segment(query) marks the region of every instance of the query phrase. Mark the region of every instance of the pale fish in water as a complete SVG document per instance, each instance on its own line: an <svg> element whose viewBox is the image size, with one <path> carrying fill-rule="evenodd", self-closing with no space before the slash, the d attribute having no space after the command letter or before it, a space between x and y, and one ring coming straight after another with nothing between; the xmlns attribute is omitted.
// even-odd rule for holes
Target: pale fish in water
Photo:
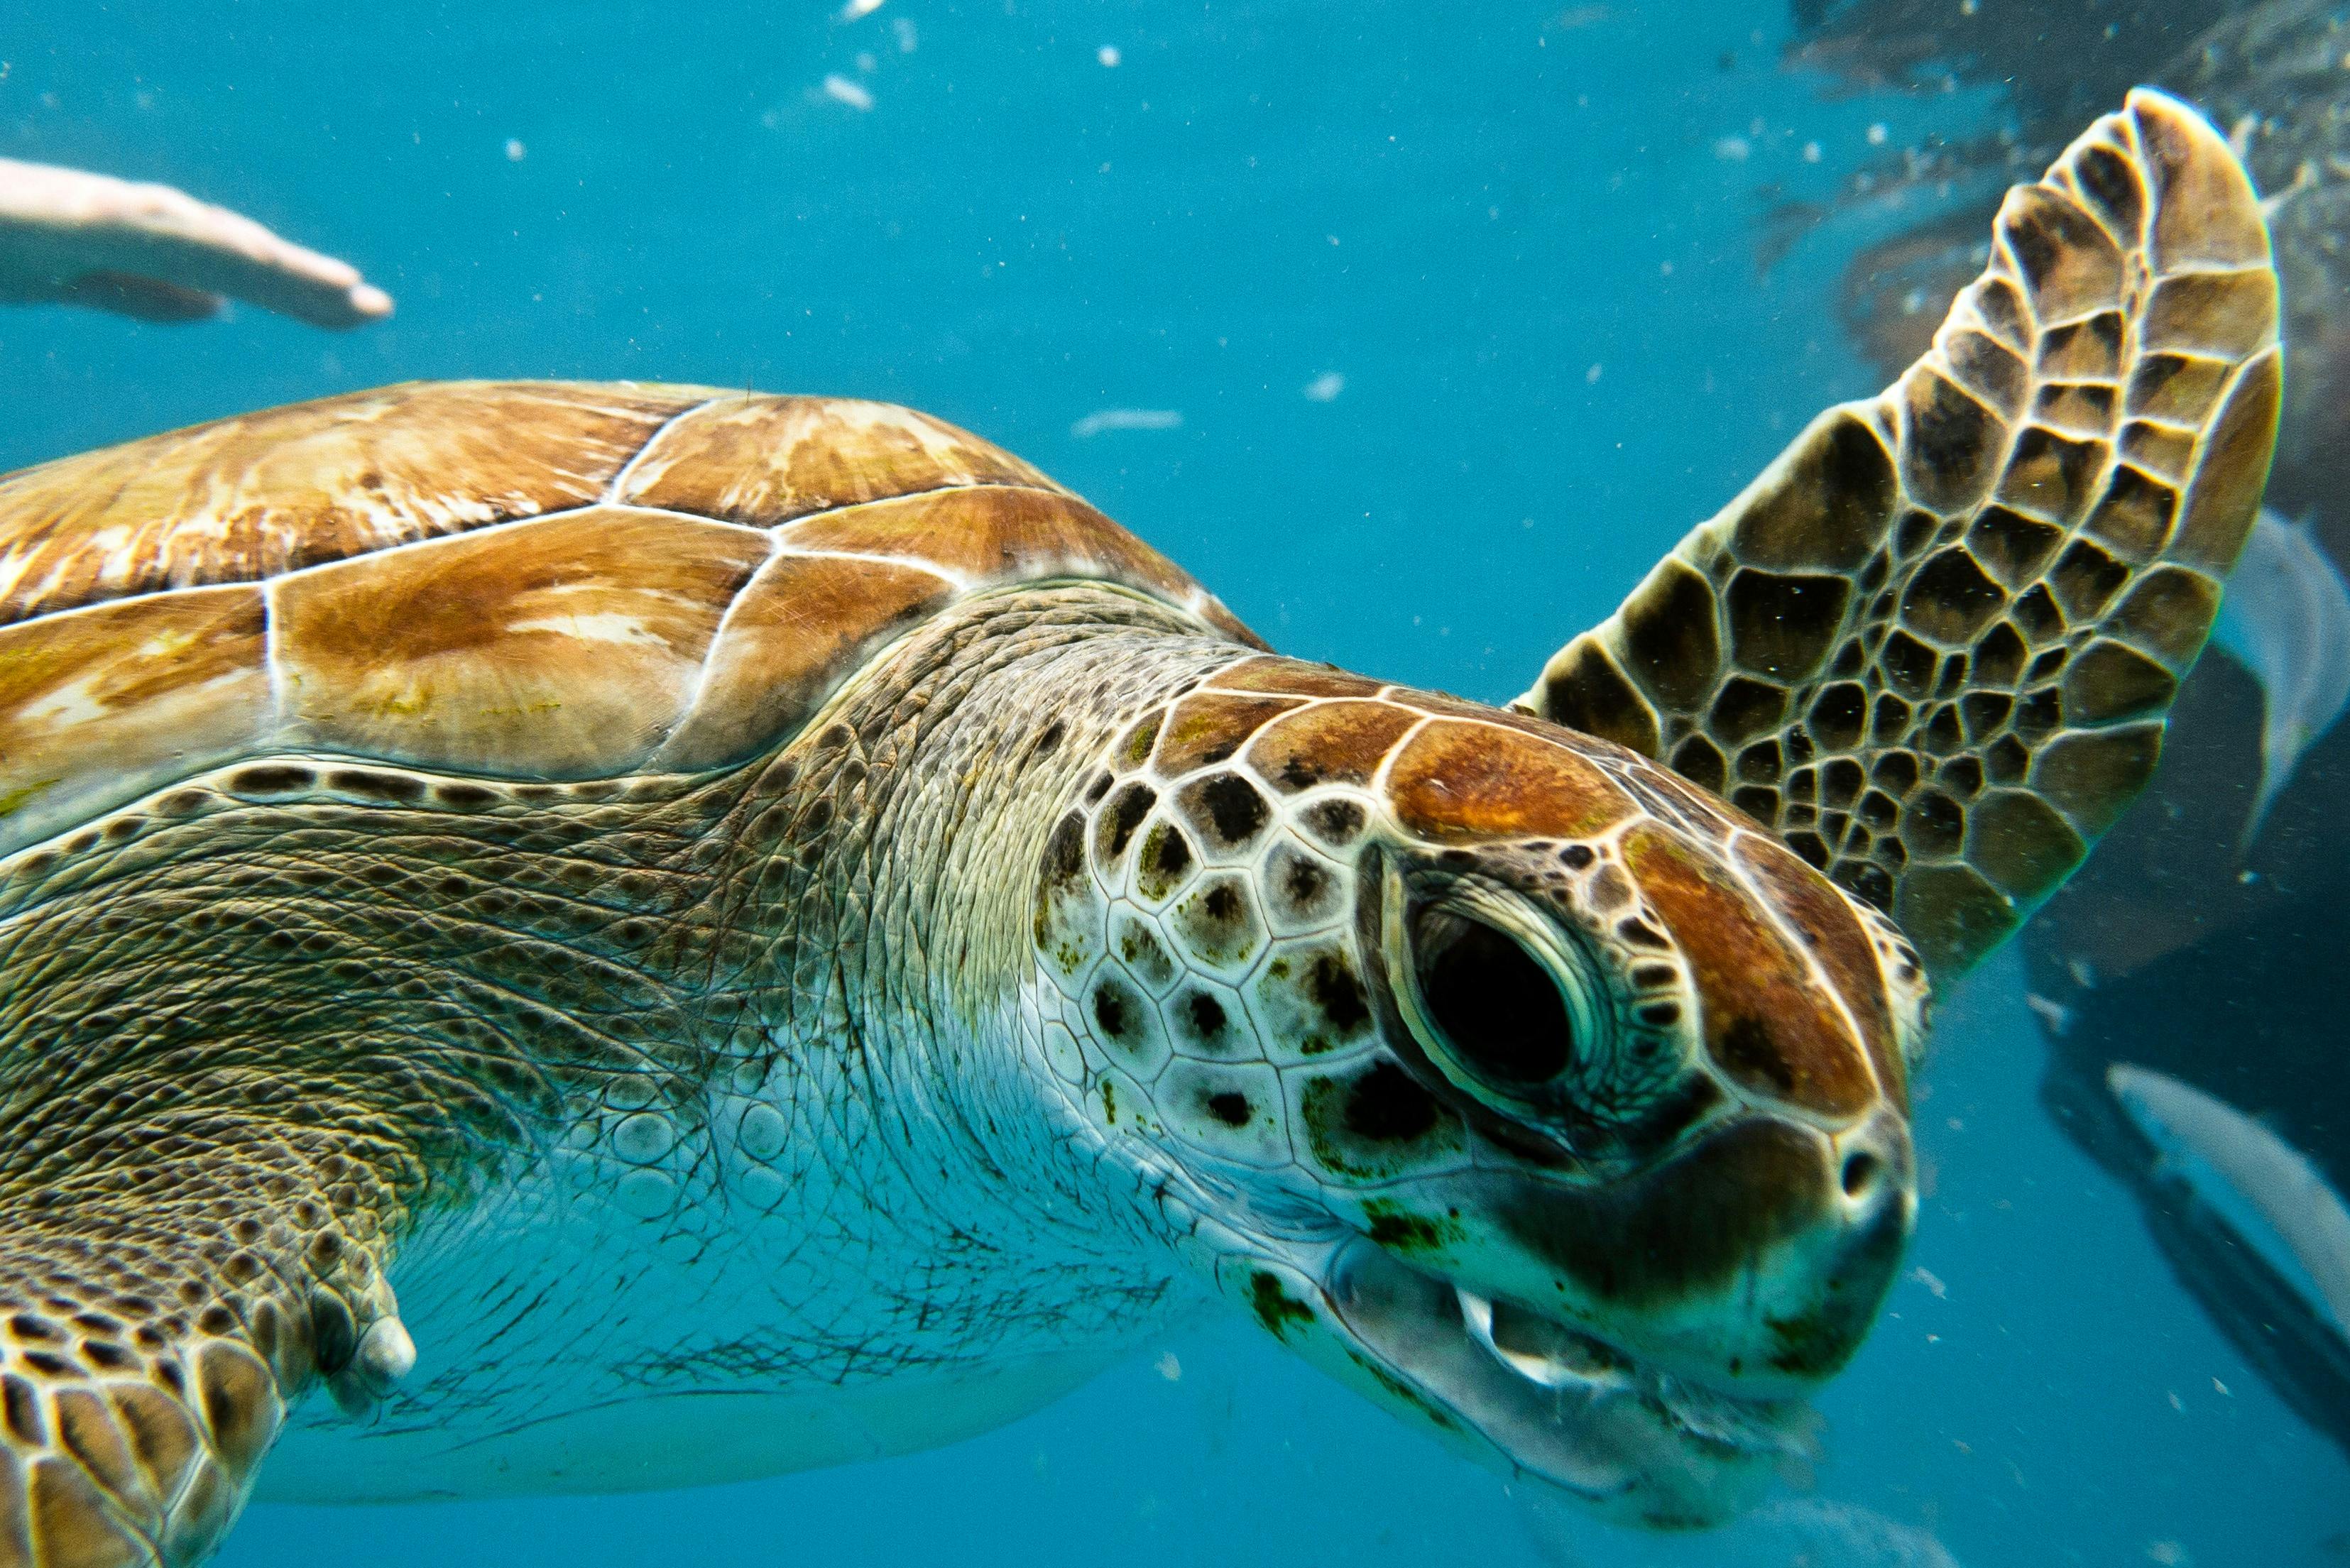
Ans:
<svg viewBox="0 0 2350 1568"><path fill-rule="evenodd" d="M1180 428L1184 421L1179 410L1133 408L1112 408L1094 411L1075 421L1071 428L1071 435L1083 439L1107 431L1161 431Z"/></svg>
<svg viewBox="0 0 2350 1568"><path fill-rule="evenodd" d="M2350 587L2308 529L2262 509L2225 594L2213 640L2260 680L2265 700L2262 784L2242 839L2246 848L2256 839L2270 809L2305 750L2324 734L2350 702Z"/></svg>
<svg viewBox="0 0 2350 1568"><path fill-rule="evenodd" d="M1539 1557L1554 1568L1710 1568L1728 1563L1802 1564L1805 1568L1961 1568L1957 1560L1932 1533L1857 1505L1813 1498L1780 1499L1719 1530L1671 1534L1635 1534L1594 1523L1586 1513L1572 1511L1552 1501L1530 1501L1523 1511Z"/></svg>
<svg viewBox="0 0 2350 1568"><path fill-rule="evenodd" d="M2258 1121L2185 1083L2149 1069L2117 1063L2107 1070L2107 1085L2135 1125L2158 1149L2164 1167L2214 1209L2345 1334L2350 1334L2350 1210L2313 1163Z"/></svg>

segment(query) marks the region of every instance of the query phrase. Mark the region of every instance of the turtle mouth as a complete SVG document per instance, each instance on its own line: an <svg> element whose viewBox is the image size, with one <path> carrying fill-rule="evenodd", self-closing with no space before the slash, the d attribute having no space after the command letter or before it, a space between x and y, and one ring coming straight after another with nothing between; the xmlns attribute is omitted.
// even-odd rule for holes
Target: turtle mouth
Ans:
<svg viewBox="0 0 2350 1568"><path fill-rule="evenodd" d="M1740 1396L1656 1368L1618 1345L1401 1262L1375 1244L1360 1241L1342 1248L1331 1262L1325 1292L1332 1311L1385 1390L1454 1434L1491 1448L1509 1469L1632 1512L1650 1525L1682 1527L1718 1523L1751 1503L1775 1473L1815 1457L1817 1418L1802 1399Z"/></svg>
<svg viewBox="0 0 2350 1568"><path fill-rule="evenodd" d="M1738 1453L1812 1458L1810 1409L1802 1400L1753 1398L1728 1394L1648 1366L1603 1340L1554 1320L1477 1294L1454 1284L1461 1323L1471 1337L1511 1372L1559 1396L1592 1402L1613 1399L1635 1401L1685 1440Z"/></svg>

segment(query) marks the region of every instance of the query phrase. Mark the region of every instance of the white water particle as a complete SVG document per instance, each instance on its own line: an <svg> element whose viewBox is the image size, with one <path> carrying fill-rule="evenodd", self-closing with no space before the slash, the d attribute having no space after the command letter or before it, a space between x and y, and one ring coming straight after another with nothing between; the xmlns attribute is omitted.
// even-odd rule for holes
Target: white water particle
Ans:
<svg viewBox="0 0 2350 1568"><path fill-rule="evenodd" d="M1072 436L1086 440L1105 431L1163 431L1180 428L1184 421L1179 410L1130 408L1111 408L1094 411L1076 421L1071 428Z"/></svg>

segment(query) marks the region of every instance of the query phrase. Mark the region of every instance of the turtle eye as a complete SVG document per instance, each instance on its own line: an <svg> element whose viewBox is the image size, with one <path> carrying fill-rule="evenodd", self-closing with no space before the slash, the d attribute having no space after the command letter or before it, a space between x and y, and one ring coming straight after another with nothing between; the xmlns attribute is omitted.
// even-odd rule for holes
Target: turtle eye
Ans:
<svg viewBox="0 0 2350 1568"><path fill-rule="evenodd" d="M1440 1039L1430 1042L1461 1068L1502 1094L1530 1090L1551 1082L1568 1068L1575 1052L1575 1032L1565 999L1549 971L1514 938L1482 921L1443 909L1423 910L1414 923L1413 946L1416 974L1426 1022Z"/></svg>

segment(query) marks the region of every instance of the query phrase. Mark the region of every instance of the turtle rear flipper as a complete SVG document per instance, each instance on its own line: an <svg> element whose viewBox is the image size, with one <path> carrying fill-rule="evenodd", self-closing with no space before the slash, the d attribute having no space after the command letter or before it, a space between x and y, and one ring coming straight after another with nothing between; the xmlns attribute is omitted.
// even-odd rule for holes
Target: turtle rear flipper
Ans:
<svg viewBox="0 0 2350 1568"><path fill-rule="evenodd" d="M237 1513L293 1400L321 1377L347 1410L368 1407L412 1365L414 1352L359 1227L337 1220L331 1192L317 1189L294 1158L250 1158L185 1129L145 1138L95 1179L0 1186L0 1568L133 1568L192 1563L211 1555Z"/></svg>
<svg viewBox="0 0 2350 1568"><path fill-rule="evenodd" d="M2277 286L2256 194L2225 142L2192 109L2142 88L2078 139L2039 183L2011 190L1998 217L1988 270L1958 296L1930 350L1881 397L1827 410L1726 510L1689 535L1608 620L1555 654L1521 707L1630 747L1726 795L1847 889L1893 915L1937 977L1960 973L2012 932L2081 861L2152 774L2171 696L2202 645L2259 503L2275 436L2280 385Z"/></svg>

